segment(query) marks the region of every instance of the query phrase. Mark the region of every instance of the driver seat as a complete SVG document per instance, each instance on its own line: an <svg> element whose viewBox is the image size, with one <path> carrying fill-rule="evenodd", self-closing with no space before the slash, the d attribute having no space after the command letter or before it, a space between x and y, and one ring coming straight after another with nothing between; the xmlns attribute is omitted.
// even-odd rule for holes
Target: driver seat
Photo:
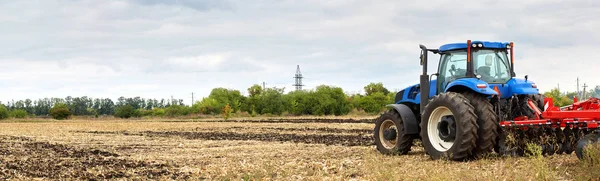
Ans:
<svg viewBox="0 0 600 181"><path fill-rule="evenodd" d="M492 61L492 57L491 55L487 55L485 59L485 65L478 68L476 72L478 74L484 76L491 76L490 73Z"/></svg>

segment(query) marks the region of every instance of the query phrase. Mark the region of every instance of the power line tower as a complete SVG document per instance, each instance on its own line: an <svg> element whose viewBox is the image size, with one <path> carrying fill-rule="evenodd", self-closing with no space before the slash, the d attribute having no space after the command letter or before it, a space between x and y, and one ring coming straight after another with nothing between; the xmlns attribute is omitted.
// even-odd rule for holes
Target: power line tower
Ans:
<svg viewBox="0 0 600 181"><path fill-rule="evenodd" d="M296 72L295 77L293 77L295 80L295 84L292 86L295 86L297 91L300 90L302 90L303 85L302 82L303 77L301 72L300 69L299 65L297 65L297 69Z"/></svg>

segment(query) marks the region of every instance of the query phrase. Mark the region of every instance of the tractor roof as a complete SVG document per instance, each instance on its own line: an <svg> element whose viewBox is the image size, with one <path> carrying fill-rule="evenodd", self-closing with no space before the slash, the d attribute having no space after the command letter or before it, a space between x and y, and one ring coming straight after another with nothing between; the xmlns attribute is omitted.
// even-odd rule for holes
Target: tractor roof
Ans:
<svg viewBox="0 0 600 181"><path fill-rule="evenodd" d="M507 48L508 42L500 42L480 41L473 41L470 43L475 44L479 44L479 43L483 44L483 47L486 48ZM463 43L453 43L447 44L440 46L439 51L439 52L443 52L448 51L460 49L466 49L467 47L467 43L465 42Z"/></svg>

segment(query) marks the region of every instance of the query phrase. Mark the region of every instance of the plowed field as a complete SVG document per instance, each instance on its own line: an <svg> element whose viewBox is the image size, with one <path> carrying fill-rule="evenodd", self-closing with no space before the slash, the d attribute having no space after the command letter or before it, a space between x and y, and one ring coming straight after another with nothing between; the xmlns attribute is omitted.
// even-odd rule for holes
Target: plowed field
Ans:
<svg viewBox="0 0 600 181"><path fill-rule="evenodd" d="M415 146L407 156L386 156L378 153L373 144L372 131L374 126L369 119L314 119L272 120L198 121L180 120L158 121L105 121L83 120L24 122L0 122L0 179L30 180L40 178L55 180L102 180L107 179L132 180L216 180L230 179L271 180L581 180L598 179L600 175L600 166L581 164L574 155L557 155L541 158L491 156L482 160L466 162L431 161L420 146Z"/></svg>

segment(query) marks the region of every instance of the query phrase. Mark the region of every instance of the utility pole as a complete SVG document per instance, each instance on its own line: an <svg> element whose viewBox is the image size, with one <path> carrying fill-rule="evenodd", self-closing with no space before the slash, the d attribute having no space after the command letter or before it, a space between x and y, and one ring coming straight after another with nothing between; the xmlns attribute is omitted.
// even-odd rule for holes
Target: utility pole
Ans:
<svg viewBox="0 0 600 181"><path fill-rule="evenodd" d="M579 84L579 79L577 76L577 97L579 98L583 98L580 96L582 96L579 87L580 89Z"/></svg>
<svg viewBox="0 0 600 181"><path fill-rule="evenodd" d="M586 99L587 95L586 88L588 87L586 83L584 83L583 88L583 94L582 92L583 95L582 100L585 99Z"/></svg>
<svg viewBox="0 0 600 181"><path fill-rule="evenodd" d="M191 96L192 101L191 104L193 107L194 101L194 92L192 92L191 94L192 98Z"/></svg>

